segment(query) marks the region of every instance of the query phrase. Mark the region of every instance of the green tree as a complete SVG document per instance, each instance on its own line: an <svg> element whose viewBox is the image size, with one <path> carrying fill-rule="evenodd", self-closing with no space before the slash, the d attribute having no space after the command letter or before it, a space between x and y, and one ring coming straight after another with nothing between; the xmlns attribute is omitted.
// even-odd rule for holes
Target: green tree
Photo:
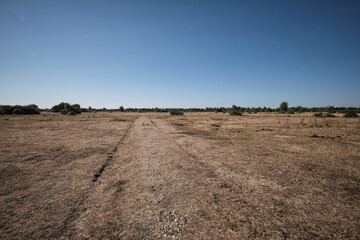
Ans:
<svg viewBox="0 0 360 240"><path fill-rule="evenodd" d="M285 101L281 103L279 108L280 112L286 112L288 109L288 103Z"/></svg>
<svg viewBox="0 0 360 240"><path fill-rule="evenodd" d="M119 109L120 112L124 112L124 107L122 106L120 106Z"/></svg>

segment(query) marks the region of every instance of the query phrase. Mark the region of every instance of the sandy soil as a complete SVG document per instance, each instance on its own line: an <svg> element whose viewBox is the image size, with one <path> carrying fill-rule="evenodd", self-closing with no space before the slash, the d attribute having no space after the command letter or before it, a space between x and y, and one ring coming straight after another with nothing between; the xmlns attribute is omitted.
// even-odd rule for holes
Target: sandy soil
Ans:
<svg viewBox="0 0 360 240"><path fill-rule="evenodd" d="M55 114L42 114L38 116L0 116L0 239L360 239L360 119L327 118L317 120L310 114L249 114L237 117L219 113L187 113L183 116L171 116L164 114L95 113L72 117Z"/></svg>

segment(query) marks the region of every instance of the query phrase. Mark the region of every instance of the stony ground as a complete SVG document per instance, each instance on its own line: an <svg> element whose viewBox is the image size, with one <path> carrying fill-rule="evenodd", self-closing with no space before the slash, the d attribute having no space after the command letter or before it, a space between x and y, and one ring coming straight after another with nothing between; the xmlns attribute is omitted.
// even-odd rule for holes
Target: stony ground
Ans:
<svg viewBox="0 0 360 240"><path fill-rule="evenodd" d="M0 239L288 239L360 239L360 119L328 118L316 119L310 114L248 114L237 117L219 113L187 113L183 116L171 116L167 114L91 113L74 116L64 116L49 113L38 116L0 116Z"/></svg>

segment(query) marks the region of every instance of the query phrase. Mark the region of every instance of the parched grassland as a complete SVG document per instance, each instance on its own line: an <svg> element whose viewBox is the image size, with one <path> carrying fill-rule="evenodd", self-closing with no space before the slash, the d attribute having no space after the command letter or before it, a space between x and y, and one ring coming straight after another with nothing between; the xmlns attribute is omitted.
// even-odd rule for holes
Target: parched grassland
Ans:
<svg viewBox="0 0 360 240"><path fill-rule="evenodd" d="M126 114L121 115L100 113L91 113L74 116L66 116L58 114L46 113L41 115L29 116L0 116L0 230L0 239L60 238L60 236L68 236L70 222L78 213L83 208L82 203L93 187L91 183L94 175L105 161L124 133L126 128L137 116Z"/></svg>
<svg viewBox="0 0 360 240"><path fill-rule="evenodd" d="M360 233L360 119L344 119L339 115L335 118L315 118L309 113L291 115L271 113L245 114L241 116L231 116L221 113L186 113L182 116L171 116L167 113L87 113L75 116L47 113L37 116L0 116L0 239L175 239L291 239L359 239Z"/></svg>
<svg viewBox="0 0 360 240"><path fill-rule="evenodd" d="M188 147L188 151L196 154L197 148L202 148L202 153L198 152L214 166L219 175L231 176L240 180L232 182L239 188L250 188L245 195L243 190L238 197L240 202L247 202L239 210L243 215L238 216L252 219L257 238L270 238L275 236L267 233L279 227L284 233L278 237L333 238L359 238L360 217L360 119L345 119L339 114L334 118L315 118L312 113L290 115L270 113L248 114L241 116L230 116L219 113L217 114L187 114L186 116L166 119L183 134L192 136L195 141L184 143ZM259 234L259 228L265 231Z"/></svg>

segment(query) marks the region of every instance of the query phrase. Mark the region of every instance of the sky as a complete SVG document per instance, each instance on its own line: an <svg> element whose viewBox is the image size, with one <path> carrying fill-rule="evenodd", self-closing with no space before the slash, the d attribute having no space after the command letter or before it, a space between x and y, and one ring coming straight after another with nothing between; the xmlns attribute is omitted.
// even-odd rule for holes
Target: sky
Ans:
<svg viewBox="0 0 360 240"><path fill-rule="evenodd" d="M290 106L331 106L360 107L360 0L338 0L237 0L233 1L191 0L131 0L127 1L85 0L0 0L0 104L36 104L42 108L49 108L61 102L77 103L84 107L108 108L129 107L228 107L234 104L243 107L278 107L282 101L287 101Z"/></svg>

